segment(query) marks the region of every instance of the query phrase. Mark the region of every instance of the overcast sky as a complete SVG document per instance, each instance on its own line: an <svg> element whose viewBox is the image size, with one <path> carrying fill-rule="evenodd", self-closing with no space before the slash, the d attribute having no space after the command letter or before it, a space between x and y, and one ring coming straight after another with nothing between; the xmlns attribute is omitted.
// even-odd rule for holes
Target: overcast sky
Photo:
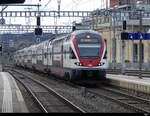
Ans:
<svg viewBox="0 0 150 116"><path fill-rule="evenodd" d="M74 10L75 11L92 11L98 8L105 8L106 6L106 0L61 0L61 9L59 10L68 11L68 10L70 11ZM40 10L43 11L57 10L58 8L57 0L41 0L40 4L41 4ZM6 23L19 24L19 22L23 22L20 24L27 24L31 25L30 24L34 25L36 24L35 19L36 18L7 18L6 21ZM68 25L73 22L72 21L76 20L78 21L81 19L77 18L61 18L57 20L57 23L58 25L63 24L61 25L65 24L69 24ZM20 7L9 7L5 10L29 10L29 9L30 8L30 10L36 10L38 9L35 7L22 7L22 6ZM54 18L42 18L42 20L41 24L44 25L50 25L54 24ZM23 4L38 4L39 2L39 0L25 0L27 1Z"/></svg>
<svg viewBox="0 0 150 116"><path fill-rule="evenodd" d="M61 10L93 10L97 8L104 7L105 7L105 4L106 0L61 0ZM57 0L41 0L41 4L45 11L46 10L57 10ZM39 0L26 0L26 3L39 3ZM46 4L49 3L48 5Z"/></svg>

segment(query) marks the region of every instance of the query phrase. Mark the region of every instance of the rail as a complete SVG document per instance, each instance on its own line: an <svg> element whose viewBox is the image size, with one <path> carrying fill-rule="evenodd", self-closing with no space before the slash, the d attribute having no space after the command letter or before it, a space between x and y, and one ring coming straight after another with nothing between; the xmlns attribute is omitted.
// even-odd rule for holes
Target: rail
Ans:
<svg viewBox="0 0 150 116"><path fill-rule="evenodd" d="M142 98L132 95L131 95L128 93L122 92L119 90L112 89L112 87L103 87L105 86L101 87L97 89L88 89L87 92L89 92L98 96L103 97L110 100L120 104L125 107L131 110L134 110L135 112L146 113L150 113L150 100L149 100Z"/></svg>
<svg viewBox="0 0 150 116"><path fill-rule="evenodd" d="M40 101L33 91L23 82L25 81L21 82L23 81L19 81L21 80L15 76L16 73L22 76L27 78L32 81L38 85L42 86L44 88L50 92L48 93L50 93L56 97L54 98L58 98L64 105L64 106L68 106L69 108L73 110L73 112L78 113L85 113L85 111L80 108L79 107L75 105L70 101L64 97L62 96L54 90L46 85L42 83L41 82L31 78L26 75L23 74L17 71L13 70L11 72L9 71L15 78L16 79L23 84L26 89L27 87L27 91L28 89L29 91L32 95L33 97L40 106L45 113L48 113L49 112L45 106L44 106L42 102L40 102Z"/></svg>

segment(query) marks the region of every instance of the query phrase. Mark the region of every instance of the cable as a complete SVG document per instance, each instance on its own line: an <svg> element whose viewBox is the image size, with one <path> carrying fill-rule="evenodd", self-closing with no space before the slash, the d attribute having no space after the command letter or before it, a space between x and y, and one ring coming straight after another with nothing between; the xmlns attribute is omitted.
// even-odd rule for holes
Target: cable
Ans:
<svg viewBox="0 0 150 116"><path fill-rule="evenodd" d="M79 6L84 5L86 4L84 4L85 2L88 3L87 0L73 0L70 2L66 5L65 4L63 11L65 8L70 8L72 6L69 4L75 4L75 5L76 9L75 7L76 10ZM82 4L81 5L81 3L82 3ZM70 7L68 7L68 6L69 6ZM72 9L73 11L73 8Z"/></svg>
<svg viewBox="0 0 150 116"><path fill-rule="evenodd" d="M68 9L68 7L72 2L73 1L70 2L66 5L64 7L62 10L63 10L67 7Z"/></svg>
<svg viewBox="0 0 150 116"><path fill-rule="evenodd" d="M44 10L52 0L50 0L46 3L48 4L45 4L44 8L41 10Z"/></svg>

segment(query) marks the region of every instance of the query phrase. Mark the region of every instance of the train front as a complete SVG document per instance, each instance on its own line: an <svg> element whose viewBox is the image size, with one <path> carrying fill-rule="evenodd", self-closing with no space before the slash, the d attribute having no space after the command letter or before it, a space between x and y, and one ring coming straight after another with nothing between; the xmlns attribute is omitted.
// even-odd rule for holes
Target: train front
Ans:
<svg viewBox="0 0 150 116"><path fill-rule="evenodd" d="M78 32L74 32L72 36L72 41L73 45L72 45L75 52L75 54L77 58L76 62L74 62L76 68L73 71L73 75L77 77L76 78L88 79L97 80L102 80L106 79L106 70L108 67L107 57L106 50L105 42L102 38L100 34L94 31L76 31Z"/></svg>

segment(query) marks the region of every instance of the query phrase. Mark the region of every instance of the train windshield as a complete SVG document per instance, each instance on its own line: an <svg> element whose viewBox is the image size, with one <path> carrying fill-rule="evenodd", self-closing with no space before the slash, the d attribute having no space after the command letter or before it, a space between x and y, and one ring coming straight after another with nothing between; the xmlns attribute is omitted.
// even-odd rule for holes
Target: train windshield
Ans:
<svg viewBox="0 0 150 116"><path fill-rule="evenodd" d="M96 34L79 34L81 35L77 37L78 44L78 48L80 53L80 57L83 58L87 59L92 58L92 59L99 58L100 56L101 42L100 36Z"/></svg>

